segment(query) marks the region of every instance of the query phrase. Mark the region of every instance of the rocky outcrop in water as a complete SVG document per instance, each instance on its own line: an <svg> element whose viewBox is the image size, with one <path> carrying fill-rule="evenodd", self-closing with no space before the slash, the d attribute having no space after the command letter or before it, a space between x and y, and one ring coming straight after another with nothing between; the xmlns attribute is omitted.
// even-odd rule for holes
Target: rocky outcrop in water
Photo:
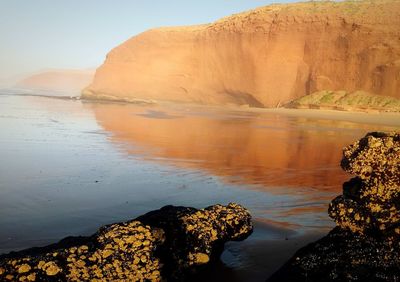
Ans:
<svg viewBox="0 0 400 282"><path fill-rule="evenodd" d="M336 221L337 225L355 232L368 235L381 234L386 235L392 233L400 234L400 134L370 133L359 141L344 149L344 156L341 165L344 170L352 174L357 176L344 184L343 189L343 195L338 197L330 204L329 211L329 215Z"/></svg>
<svg viewBox="0 0 400 282"><path fill-rule="evenodd" d="M242 240L251 234L252 230L251 216L247 210L239 205L232 203L226 206L216 205L200 210L192 208L168 206L141 216L132 221L108 225L100 228L98 232L89 237L69 237L56 244L41 248L34 248L6 255L0 256L0 281L141 281L182 280L200 267L218 259L224 247L224 243L230 240Z"/></svg>
<svg viewBox="0 0 400 282"><path fill-rule="evenodd" d="M326 237L299 250L290 261L289 261L267 281L400 281L400 133L380 133L376 132L368 134L360 140L344 149L344 154L341 165L344 170L358 176L343 184L343 195L339 196L332 201L329 207L329 214L335 221L337 225Z"/></svg>
<svg viewBox="0 0 400 282"><path fill-rule="evenodd" d="M227 17L210 24L195 26L162 28L152 29L129 39L109 52L103 65L98 68L93 82L83 93L84 98L132 101L172 101L207 104L230 105L246 105L254 107L276 107L308 94L323 90L352 92L361 90L374 94L400 98L400 28L400 2L395 0L375 1L315 1L291 4L275 4Z"/></svg>

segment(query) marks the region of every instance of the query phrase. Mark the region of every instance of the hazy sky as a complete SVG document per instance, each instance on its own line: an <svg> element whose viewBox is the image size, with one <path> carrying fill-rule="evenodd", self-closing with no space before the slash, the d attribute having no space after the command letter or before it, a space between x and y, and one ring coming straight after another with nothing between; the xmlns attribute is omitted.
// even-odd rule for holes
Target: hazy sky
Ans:
<svg viewBox="0 0 400 282"><path fill-rule="evenodd" d="M206 23L228 15L252 8L269 4L272 0L203 0L199 1L173 0L73 0L0 0L0 80L20 74L36 71L48 68L93 68L101 64L109 50L132 36L152 27ZM280 2L294 2L287 0L276 0Z"/></svg>

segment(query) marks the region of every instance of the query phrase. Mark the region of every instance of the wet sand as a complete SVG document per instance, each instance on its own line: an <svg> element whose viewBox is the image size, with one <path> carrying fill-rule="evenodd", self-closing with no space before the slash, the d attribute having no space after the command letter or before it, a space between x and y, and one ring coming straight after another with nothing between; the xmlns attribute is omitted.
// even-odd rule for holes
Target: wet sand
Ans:
<svg viewBox="0 0 400 282"><path fill-rule="evenodd" d="M299 248L326 233L333 225L326 212L328 202L341 191L341 183L350 177L340 170L341 148L373 130L395 130L400 128L400 120L395 116L358 114L346 121L348 113L340 113L288 110L274 110L250 111L200 107L185 105L135 105L125 104L0 95L0 152L4 160L0 164L0 253L36 246L43 246L70 235L88 235L104 224L126 220L168 204L203 207L217 203L238 202L250 209L256 223L254 234L244 242L229 243L218 267L207 273L215 277L229 277L228 281L263 281Z"/></svg>
<svg viewBox="0 0 400 282"><path fill-rule="evenodd" d="M222 263L211 267L200 276L193 281L264 281L277 270L300 248L324 236L329 230L329 228L322 228L306 234L298 234L295 229L291 229L280 226L282 225L268 224L256 220L254 224L255 226L255 231L251 239L241 242L229 242L226 247L221 259Z"/></svg>
<svg viewBox="0 0 400 282"><path fill-rule="evenodd" d="M355 123L366 124L373 124L385 126L389 126L400 127L400 113L381 112L375 111L365 112L353 111L355 112L345 111L326 110L308 109L285 109L281 108L279 109L265 109L264 112L274 113L297 117L302 116L300 117L323 119L333 120L344 121Z"/></svg>

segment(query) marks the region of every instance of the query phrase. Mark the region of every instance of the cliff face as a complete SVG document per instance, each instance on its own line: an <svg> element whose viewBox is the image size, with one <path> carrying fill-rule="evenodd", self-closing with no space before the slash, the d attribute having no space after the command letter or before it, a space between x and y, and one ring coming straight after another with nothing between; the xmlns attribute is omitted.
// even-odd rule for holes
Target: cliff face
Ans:
<svg viewBox="0 0 400 282"><path fill-rule="evenodd" d="M272 5L222 19L214 23L200 26L153 29L134 37L112 50L107 56L105 63L97 70L93 82L83 93L85 98L104 98L124 100L164 100L210 104L230 104L271 107L285 103L301 96L322 90L341 90L352 91L361 90L376 94L400 98L400 1L348 2L335 3L329 2L315 2L281 5Z"/></svg>

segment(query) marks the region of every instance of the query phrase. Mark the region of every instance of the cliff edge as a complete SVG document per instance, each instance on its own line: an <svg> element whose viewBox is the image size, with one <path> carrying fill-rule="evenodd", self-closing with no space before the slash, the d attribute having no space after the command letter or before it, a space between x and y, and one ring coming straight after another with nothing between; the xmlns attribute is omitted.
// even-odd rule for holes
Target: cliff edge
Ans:
<svg viewBox="0 0 400 282"><path fill-rule="evenodd" d="M83 91L83 98L108 99L130 101L168 101L224 105L246 105L256 107L277 107L305 95L320 91L364 91L372 94L400 98L400 1L394 0L384 1L332 2L313 2L290 4L275 4L227 17L210 24L196 26L153 29L133 37L111 51L102 66L97 69L93 82Z"/></svg>

